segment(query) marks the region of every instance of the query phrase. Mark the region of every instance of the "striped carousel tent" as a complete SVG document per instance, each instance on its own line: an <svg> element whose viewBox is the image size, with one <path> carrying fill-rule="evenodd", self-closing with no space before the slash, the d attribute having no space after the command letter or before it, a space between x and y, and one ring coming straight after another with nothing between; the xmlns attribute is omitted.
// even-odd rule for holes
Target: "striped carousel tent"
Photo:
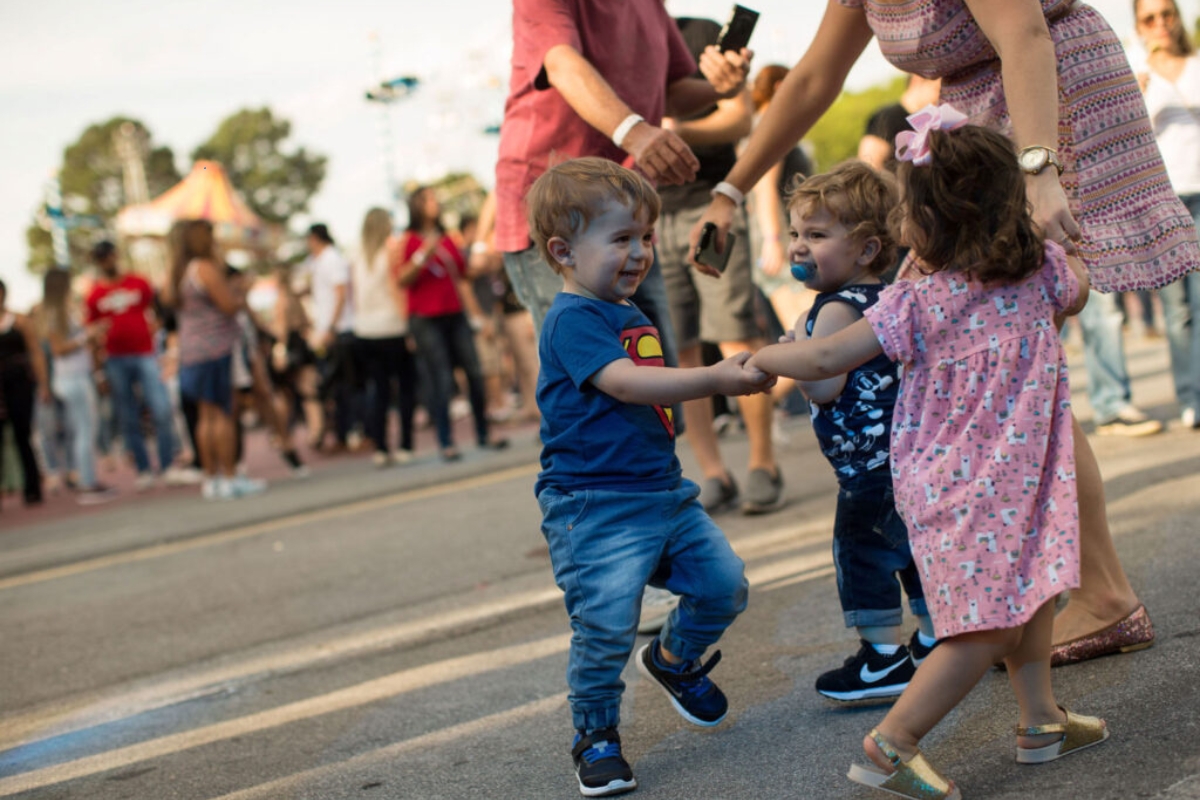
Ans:
<svg viewBox="0 0 1200 800"><path fill-rule="evenodd" d="M212 222L217 240L227 247L261 248L264 244L266 226L234 189L222 166L214 161L201 160L195 163L190 174L172 188L149 202L124 207L118 214L116 224L118 233L129 238L166 236L175 221L187 219L205 219Z"/></svg>

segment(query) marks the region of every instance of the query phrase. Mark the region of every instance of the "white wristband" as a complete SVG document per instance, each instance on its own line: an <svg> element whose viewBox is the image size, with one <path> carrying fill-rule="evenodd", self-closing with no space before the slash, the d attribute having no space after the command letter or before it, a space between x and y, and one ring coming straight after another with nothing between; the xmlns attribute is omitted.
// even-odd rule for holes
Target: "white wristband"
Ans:
<svg viewBox="0 0 1200 800"><path fill-rule="evenodd" d="M710 191L714 197L719 194L724 196L733 201L735 205L740 206L744 203L745 197L744 193L735 186L725 181L721 181Z"/></svg>
<svg viewBox="0 0 1200 800"><path fill-rule="evenodd" d="M629 115L617 126L612 135L612 140L617 147L622 147L622 142L634 126L645 120L641 115L634 113Z"/></svg>

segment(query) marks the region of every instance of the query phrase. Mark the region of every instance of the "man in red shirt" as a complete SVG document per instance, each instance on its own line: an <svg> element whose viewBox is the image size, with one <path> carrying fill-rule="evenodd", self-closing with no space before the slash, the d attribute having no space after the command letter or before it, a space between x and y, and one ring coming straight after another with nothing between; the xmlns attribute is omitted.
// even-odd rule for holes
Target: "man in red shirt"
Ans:
<svg viewBox="0 0 1200 800"><path fill-rule="evenodd" d="M151 412L157 440L158 467L169 484L190 482L183 472L171 467L175 451L172 411L167 393L161 378L150 321L154 302L154 293L149 283L139 275L119 273L116 247L110 241L100 241L92 250L92 259L98 270L97 279L86 300L87 324L108 323L105 338L105 371L112 395L124 445L133 456L138 474L135 483L138 492L152 488L156 479L141 432L139 399L134 386L140 386L141 400Z"/></svg>
<svg viewBox="0 0 1200 800"><path fill-rule="evenodd" d="M663 115L685 116L742 91L749 68L750 51L720 53L714 48L704 54L699 67L706 78L693 77L697 65L661 0L636 0L622 4L620 15L592 0L514 0L512 73L503 121L496 175L497 214L494 239L519 300L532 314L537 329L563 281L540 258L528 235L524 197L533 183L549 166L575 157L600 156L639 170L656 183L678 184L693 180L699 163L688 146L672 132L661 127ZM661 270L657 260L632 301L658 326L668 365L677 363Z"/></svg>

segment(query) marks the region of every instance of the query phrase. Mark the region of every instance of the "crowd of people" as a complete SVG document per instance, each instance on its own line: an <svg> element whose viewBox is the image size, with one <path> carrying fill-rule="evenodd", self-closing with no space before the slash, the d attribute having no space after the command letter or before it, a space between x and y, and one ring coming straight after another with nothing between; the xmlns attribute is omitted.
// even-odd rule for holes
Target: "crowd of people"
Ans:
<svg viewBox="0 0 1200 800"><path fill-rule="evenodd" d="M5 414L20 462L26 505L40 504L47 493L71 492L80 505L95 505L117 497L112 470L132 469L132 490L142 493L160 486L197 486L206 500L232 500L264 492L266 481L248 475L245 440L248 424L261 428L293 477L309 474L295 441L298 428L318 455L370 450L376 467L410 463L416 454L416 431L422 423L434 428L441 460L462 458L453 438L459 403L469 404L479 447L489 452L508 446L491 428L511 420L528 423L538 419L533 392L537 367L527 310L505 306L501 262L458 230L447 230L433 189L411 193L408 230L396 232L390 212L376 207L364 216L360 242L343 253L324 224L313 224L306 233L307 257L266 277L227 265L210 222L198 219L178 221L169 235L170 267L160 284L123 267L119 247L104 239L91 248L91 269L77 276L62 268L45 273L42 299L27 316L4 311L5 288L0 284ZM251 289L262 280L274 291L273 302L250 304ZM479 228L466 220L467 235Z"/></svg>
<svg viewBox="0 0 1200 800"><path fill-rule="evenodd" d="M80 302L65 272L47 274L44 302L29 319L0 307L0 383L25 472L25 501L41 499L40 468L73 476L81 503L112 496L96 476L95 457L112 438L97 398L108 395L140 486L198 481L207 499L243 498L265 487L237 470L242 410L256 409L291 469L304 470L291 440L293 422L303 421L314 448L344 449L364 435L379 467L411 461L419 408L432 423L441 460L461 459L452 424L452 399L464 397L481 451L507 446L492 430L515 388L524 420L541 418L542 468L535 489L555 575L573 626L568 675L576 780L585 797L624 793L638 785L620 747L621 674L640 631L657 633L634 660L688 722L709 727L725 719L729 703L710 676L721 654L704 657L748 603L743 566L712 517L732 509L763 515L785 507L785 474L773 446L772 417L799 391L840 486L832 541L844 621L861 639L859 652L816 679L816 691L836 701L895 697L896 704L862 742L867 763L851 766L851 780L917 800L962 796L918 751L922 739L996 663L1004 663L1017 701L1016 762L1045 763L1109 739L1105 721L1062 709L1051 690L1050 667L1150 647L1156 633L1113 548L1097 460L1071 408L1062 332L1069 316L1081 331L1097 434L1143 436L1165 429L1134 405L1122 342L1122 293L1162 306L1182 429L1200 428L1200 242L1200 71L1174 0L1134 0L1135 26L1147 56L1134 69L1105 19L1075 0L922 0L909 4L830 0L811 48L792 69L770 64L751 82L751 51L718 48L719 24L670 16L660 0L635 0L620 19L548 0L515 0L513 68L493 192L476 218L448 231L435 189L413 191L403 232L383 208L367 212L358 245L343 253L324 224L308 229L309 259L279 272L275 309L266 323L247 308L245 277L223 265L209 222L181 221L173 232L171 270L159 294L142 278L119 271L111 243L95 246L96 283ZM836 99L851 68L873 37L890 63L914 76L899 103L872 116L855 160L815 176L798 142ZM750 456L738 478L720 453L712 396L736 396ZM683 477L674 444L684 431L698 466L697 483ZM152 464L141 437L149 424L159 448ZM391 447L389 412L395 407L399 434ZM903 595L917 628L906 635ZM196 454L192 467L178 466L182 449ZM720 261L700 257L708 240Z"/></svg>

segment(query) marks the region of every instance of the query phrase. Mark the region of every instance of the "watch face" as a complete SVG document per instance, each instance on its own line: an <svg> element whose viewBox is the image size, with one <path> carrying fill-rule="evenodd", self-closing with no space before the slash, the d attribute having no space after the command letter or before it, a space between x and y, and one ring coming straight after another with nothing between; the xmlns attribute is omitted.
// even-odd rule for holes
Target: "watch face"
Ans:
<svg viewBox="0 0 1200 800"><path fill-rule="evenodd" d="M1026 150L1021 153L1019 157L1020 166L1027 171L1038 171L1044 167L1048 160L1048 152L1044 149L1039 148Z"/></svg>

